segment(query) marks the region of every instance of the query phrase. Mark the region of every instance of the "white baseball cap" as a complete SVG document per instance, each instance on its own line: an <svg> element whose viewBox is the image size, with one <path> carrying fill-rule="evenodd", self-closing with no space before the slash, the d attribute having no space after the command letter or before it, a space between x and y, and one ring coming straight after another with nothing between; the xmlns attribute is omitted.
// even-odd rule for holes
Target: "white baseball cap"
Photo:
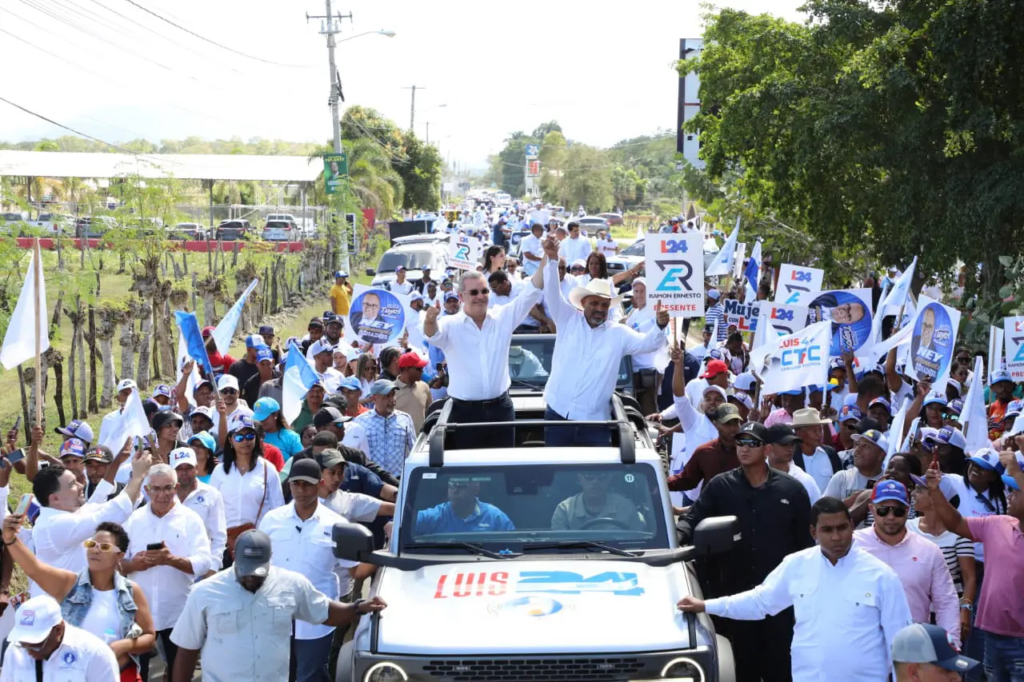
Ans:
<svg viewBox="0 0 1024 682"><path fill-rule="evenodd" d="M239 387L238 381L235 376L228 374L223 374L218 380L217 386L219 391L223 390L227 388L232 388L238 391Z"/></svg>
<svg viewBox="0 0 1024 682"><path fill-rule="evenodd" d="M124 390L129 389L136 389L137 385L135 381L131 379L122 379L117 385L117 392L119 393Z"/></svg>
<svg viewBox="0 0 1024 682"><path fill-rule="evenodd" d="M24 642L30 644L38 644L46 640L52 629L63 621L59 604L51 596L43 595L28 600L19 607L15 615L15 624L8 636L8 642Z"/></svg>
<svg viewBox="0 0 1024 682"><path fill-rule="evenodd" d="M180 447L172 450L169 454L170 465L174 468L186 464L197 467L197 458L194 450L190 447Z"/></svg>

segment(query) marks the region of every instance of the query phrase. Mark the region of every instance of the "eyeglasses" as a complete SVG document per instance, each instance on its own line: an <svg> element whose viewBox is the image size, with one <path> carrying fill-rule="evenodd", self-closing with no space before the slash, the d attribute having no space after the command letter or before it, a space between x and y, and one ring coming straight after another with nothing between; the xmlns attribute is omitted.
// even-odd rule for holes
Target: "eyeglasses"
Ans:
<svg viewBox="0 0 1024 682"><path fill-rule="evenodd" d="M112 543L106 542L98 542L93 539L88 539L83 542L84 548L89 549L98 548L101 552L108 553L120 550L117 546Z"/></svg>
<svg viewBox="0 0 1024 682"><path fill-rule="evenodd" d="M231 388L220 389L221 394L229 395L233 395L238 393L239 392L235 389Z"/></svg>
<svg viewBox="0 0 1024 682"><path fill-rule="evenodd" d="M345 427L345 422L336 422L332 425L337 428L344 429Z"/></svg>
<svg viewBox="0 0 1024 682"><path fill-rule="evenodd" d="M173 485L167 485L169 486L153 487L149 487L148 489L151 495L160 494L166 494L173 493L175 486Z"/></svg>
<svg viewBox="0 0 1024 682"><path fill-rule="evenodd" d="M739 439L735 439L735 443L737 447L754 448L760 447L764 444L762 441L756 439L746 438Z"/></svg>
<svg viewBox="0 0 1024 682"><path fill-rule="evenodd" d="M232 435L233 442L240 443L246 441L253 441L256 437L255 433L249 432L251 433L237 433Z"/></svg>
<svg viewBox="0 0 1024 682"><path fill-rule="evenodd" d="M448 485L449 490L465 490L469 486L468 482L449 482Z"/></svg>
<svg viewBox="0 0 1024 682"><path fill-rule="evenodd" d="M884 507L876 507L875 510L876 515L880 517L887 517L891 513L897 518L901 518L907 515L907 508L900 506L888 506Z"/></svg>
<svg viewBox="0 0 1024 682"><path fill-rule="evenodd" d="M464 292L470 296L484 295L488 295L490 293L490 289L486 288L481 289L473 289L467 290Z"/></svg>

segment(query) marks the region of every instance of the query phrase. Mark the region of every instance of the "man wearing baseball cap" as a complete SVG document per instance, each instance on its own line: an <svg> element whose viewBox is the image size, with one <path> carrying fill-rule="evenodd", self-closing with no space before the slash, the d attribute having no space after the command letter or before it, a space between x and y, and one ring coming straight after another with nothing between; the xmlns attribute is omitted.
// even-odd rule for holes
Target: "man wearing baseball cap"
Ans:
<svg viewBox="0 0 1024 682"><path fill-rule="evenodd" d="M382 611L387 605L381 597L375 596L368 600L358 599L349 605L338 602L319 591L309 579L300 573L274 565L271 539L264 531L254 529L242 533L237 540L234 566L196 584L171 635L171 641L179 647L176 659L176 680L191 680L201 651L204 678L216 680L250 680L254 682L277 682L288 679L293 620L333 627L350 623L359 615ZM229 615L234 627L224 629L225 614Z"/></svg>
<svg viewBox="0 0 1024 682"><path fill-rule="evenodd" d="M677 521L681 544L685 545L692 541L694 529L706 518L722 515L734 515L740 520L741 539L730 552L708 558L708 596L725 596L752 589L765 580L788 555L814 545L810 533L810 503L804 487L791 477L769 467L766 461L766 442L769 431L760 423L748 422L739 428L734 440L738 467L724 472L707 482L695 504ZM757 621L737 621L715 618L716 630L728 638L733 646L737 680L765 680L788 679L791 668L790 653L794 622L792 612L788 611ZM700 446L693 455L698 457L706 446ZM731 404L718 409L729 408L735 409Z"/></svg>
<svg viewBox="0 0 1024 682"><path fill-rule="evenodd" d="M210 551L211 561L208 575L221 570L226 546L226 517L223 498L219 490L199 479L198 472L198 459L193 447L180 447L171 452L170 465L175 471L177 478L177 494L179 502L185 507L196 513L202 521L210 542ZM212 439L207 433L196 437L198 445Z"/></svg>
<svg viewBox="0 0 1024 682"><path fill-rule="evenodd" d="M724 307L721 301L721 293L718 289L712 288L707 290L706 295L706 309L704 318L707 325L712 325L712 328L717 330L715 337L712 341L715 344L725 341L728 331L725 316Z"/></svg>
<svg viewBox="0 0 1024 682"><path fill-rule="evenodd" d="M60 462L67 470L72 472L80 484L85 485L87 482L83 464L87 448L86 444L77 438L69 438L63 442L60 448L59 453Z"/></svg>
<svg viewBox="0 0 1024 682"><path fill-rule="evenodd" d="M892 657L896 674L896 682L958 682L963 679L963 675L978 666L978 661L961 655L949 642L945 631L938 625L915 623L899 631L892 643Z"/></svg>
<svg viewBox="0 0 1024 682"><path fill-rule="evenodd" d="M332 305L332 309L335 314L347 316L349 313L350 305L353 294L353 287L348 281L348 272L341 270L334 272L335 282L329 290L329 295Z"/></svg>
<svg viewBox="0 0 1024 682"><path fill-rule="evenodd" d="M860 492L871 488L883 475L883 465L888 449L888 438L877 429L869 429L861 433L853 434L852 438L854 442L853 467L839 471L832 476L822 494L846 501L852 510L855 500ZM854 513L854 520L858 522L858 514ZM862 512L866 518L867 509Z"/></svg>
<svg viewBox="0 0 1024 682"><path fill-rule="evenodd" d="M14 625L7 638L10 645L4 658L0 682L26 682L32 680L91 680L115 681L120 679L119 667L113 650L98 637L85 630L67 623L62 616L60 605L49 594L28 599L19 607L14 616Z"/></svg>
<svg viewBox="0 0 1024 682"><path fill-rule="evenodd" d="M413 446L417 432L410 416L406 413L397 410L397 385L388 379L379 379L370 385L369 394L373 401L373 409L355 419L353 423L365 428L369 450L366 455L396 478L402 477L405 460Z"/></svg>
<svg viewBox="0 0 1024 682"><path fill-rule="evenodd" d="M257 373L251 376L244 382L240 382L241 394L243 398L249 406L253 406L260 397L260 390L264 384L282 376L275 368L276 364L273 353L268 347L259 347L256 353Z"/></svg>
<svg viewBox="0 0 1024 682"><path fill-rule="evenodd" d="M669 477L668 486L671 491L691 491L699 485L707 485L709 481L719 474L736 468L739 464L736 451L735 438L739 431L742 420L735 405L723 403L706 415L717 432L717 438L696 446L691 457L680 473ZM718 387L709 387L710 391Z"/></svg>
<svg viewBox="0 0 1024 682"><path fill-rule="evenodd" d="M87 482L85 496L87 500L91 498L99 485L106 477L110 466L114 460L114 455L107 446L97 445L88 449L84 458L84 466ZM113 491L108 495L107 500L112 499L124 489L124 483L115 482Z"/></svg>
<svg viewBox="0 0 1024 682"><path fill-rule="evenodd" d="M1003 370L996 370L989 373L989 388L994 398L987 409L987 413L989 421L989 440L997 440L1007 429L1004 423L1006 410L1014 398L1013 392L1017 388L1008 371Z"/></svg>
<svg viewBox="0 0 1024 682"><path fill-rule="evenodd" d="M426 383L422 380L424 368L428 366L428 361L415 351L403 353L399 360L399 374L395 383L398 389L397 394L396 409L409 415L412 419L415 428L418 432L426 416L426 412L432 401L430 389Z"/></svg>

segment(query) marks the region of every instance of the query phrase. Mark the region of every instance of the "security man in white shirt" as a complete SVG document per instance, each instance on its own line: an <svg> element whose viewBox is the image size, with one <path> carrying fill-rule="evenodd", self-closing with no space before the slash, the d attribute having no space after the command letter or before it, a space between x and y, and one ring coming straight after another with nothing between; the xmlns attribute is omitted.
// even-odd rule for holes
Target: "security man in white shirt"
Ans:
<svg viewBox="0 0 1024 682"><path fill-rule="evenodd" d="M271 565L273 552L270 538L261 530L249 530L238 536L234 566L196 584L170 638L179 648L173 682L191 682L201 652L203 661L203 679L207 682L281 682L288 679L290 639L292 619L335 627L352 622L358 615L382 611L387 605L379 596L346 604L333 600L315 588L309 579L297 572Z"/></svg>
<svg viewBox="0 0 1024 682"><path fill-rule="evenodd" d="M310 579L314 587L333 600L348 596L351 590L352 578L361 579L371 576L374 569L372 565L355 563L336 558L333 553L332 530L335 524L347 522L343 517L319 502L318 490L321 482L321 467L313 458L307 458L294 462L288 480L292 502L267 513L258 527L269 536L273 547L272 565L298 572ZM294 629L294 653L291 666L295 682L330 682L327 667L334 630L332 625L319 625L296 619ZM350 578L340 585L336 571L339 567Z"/></svg>
<svg viewBox="0 0 1024 682"><path fill-rule="evenodd" d="M14 626L7 638L11 644L6 653L0 678L0 682L12 682L73 680L114 682L120 678L119 666L111 648L95 635L67 623L63 618L59 604L51 596L43 595L24 602L15 613Z"/></svg>
<svg viewBox="0 0 1024 682"><path fill-rule="evenodd" d="M796 623L792 646L792 682L819 682L823 680L849 682L876 682L887 679L890 671L892 644L898 632L913 621L900 579L892 569L863 550L853 547L853 523L845 504L836 498L824 497L811 507L811 533L819 545L790 554L758 587L735 595L705 601L688 595L678 602L679 610L741 620L759 620L793 606Z"/></svg>
<svg viewBox="0 0 1024 682"><path fill-rule="evenodd" d="M507 305L488 309L490 291L485 276L480 272L467 271L459 282L459 295L463 305L461 313L438 320L441 309L437 306L427 308L423 329L427 342L441 349L447 359L449 379L448 394L452 402L451 421L455 423L514 422L514 410L508 391L511 381L508 369L508 355L512 334L542 297L543 268L539 268L517 297ZM470 429L453 434L460 448L509 447L513 446L514 434L512 429Z"/></svg>
<svg viewBox="0 0 1024 682"><path fill-rule="evenodd" d="M197 514L178 501L176 472L167 464L160 463L153 466L146 477L146 492L149 498L148 504L135 511L123 526L130 540L121 571L142 589L150 605L159 648L166 663L169 676L173 676L176 648L170 640L170 635L195 581L208 573L212 564L211 546L202 521Z"/></svg>
<svg viewBox="0 0 1024 682"><path fill-rule="evenodd" d="M170 453L170 465L176 472L178 484L177 493L179 501L186 507L195 512L202 520L211 546L211 564L205 578L221 569L226 545L226 516L223 498L218 490L200 480L197 475L197 458L194 450L190 447L177 448Z"/></svg>
<svg viewBox="0 0 1024 682"><path fill-rule="evenodd" d="M576 287L570 294L568 302L563 298L558 280L558 245L554 238L548 237L543 245L549 262L544 266L544 295L558 330L550 378L546 385L544 396L547 407L544 419L560 421L575 420L607 420L610 415L609 402L613 393L620 363L624 355L653 352L668 347L668 339L664 332L669 322L668 310L657 310L655 327L643 335L625 325L610 323L609 308L620 301L610 280L591 280L586 287ZM604 444L610 441L610 432L604 428L548 427L544 438L548 447L572 444Z"/></svg>

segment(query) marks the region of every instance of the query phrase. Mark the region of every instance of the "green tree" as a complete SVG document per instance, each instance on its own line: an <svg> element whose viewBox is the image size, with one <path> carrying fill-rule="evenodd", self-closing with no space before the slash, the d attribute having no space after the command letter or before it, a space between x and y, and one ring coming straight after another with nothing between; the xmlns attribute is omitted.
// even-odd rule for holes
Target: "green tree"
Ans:
<svg viewBox="0 0 1024 682"><path fill-rule="evenodd" d="M559 204L564 200L564 176L563 172L568 154L568 145L562 133L558 130L552 130L544 136L539 152L539 157L541 172L539 182L542 198L552 203Z"/></svg>
<svg viewBox="0 0 1024 682"><path fill-rule="evenodd" d="M563 131L560 125L557 121L552 120L546 123L543 123L534 130L531 136L532 137L537 140L544 140L547 135L552 132L562 133Z"/></svg>
<svg viewBox="0 0 1024 682"><path fill-rule="evenodd" d="M562 206L571 207L582 204L592 213L607 211L613 207L614 199L609 162L606 151L577 143L569 146L566 154L565 167L562 171Z"/></svg>
<svg viewBox="0 0 1024 682"><path fill-rule="evenodd" d="M361 206L374 208L381 219L390 219L403 204L404 186L401 176L391 167L390 155L378 144L367 138L342 141L348 157L349 179L347 187L357 199ZM319 204L328 204L328 196L324 190L322 173L315 184L311 200ZM333 145L325 144L309 155L310 162L322 163L323 155L333 152Z"/></svg>
<svg viewBox="0 0 1024 682"><path fill-rule="evenodd" d="M502 174L501 189L513 197L522 197L525 193L525 145L530 144L536 144L538 140L519 131L513 133L505 141L505 147L498 155L503 169Z"/></svg>
<svg viewBox="0 0 1024 682"><path fill-rule="evenodd" d="M440 187L443 162L436 147L424 143L412 133L406 132L403 136L403 159L391 163L401 177L404 185L403 208L412 209L437 210L440 206Z"/></svg>

